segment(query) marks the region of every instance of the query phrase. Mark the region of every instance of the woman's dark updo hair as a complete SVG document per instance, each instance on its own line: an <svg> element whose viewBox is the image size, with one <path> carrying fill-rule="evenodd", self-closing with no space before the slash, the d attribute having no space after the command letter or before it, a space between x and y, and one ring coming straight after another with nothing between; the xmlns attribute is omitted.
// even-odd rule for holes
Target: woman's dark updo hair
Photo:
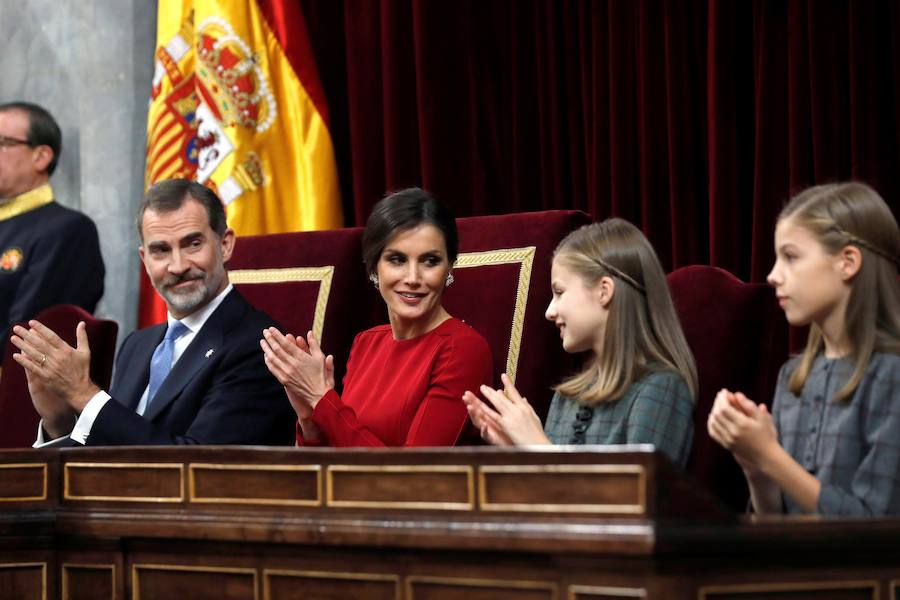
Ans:
<svg viewBox="0 0 900 600"><path fill-rule="evenodd" d="M389 240L399 233L413 229L424 224L434 225L443 235L447 252L448 261L451 266L455 263L458 253L458 235L454 216L450 210L433 195L417 187L413 187L389 194L376 204L367 222L362 238L362 252L367 274L375 274L378 261Z"/></svg>

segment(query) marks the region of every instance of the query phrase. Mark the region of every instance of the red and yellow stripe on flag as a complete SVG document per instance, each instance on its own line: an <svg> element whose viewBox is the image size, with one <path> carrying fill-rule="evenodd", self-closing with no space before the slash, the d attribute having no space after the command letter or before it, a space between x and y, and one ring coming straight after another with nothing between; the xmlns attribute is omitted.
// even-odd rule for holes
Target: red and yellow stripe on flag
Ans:
<svg viewBox="0 0 900 600"><path fill-rule="evenodd" d="M146 186L173 177L193 178L215 190L226 205L229 224L239 236L338 227L343 224L338 180L325 101L300 7L292 0L159 0L156 63L148 119ZM143 274L141 284L139 323L142 327L165 320L165 306Z"/></svg>

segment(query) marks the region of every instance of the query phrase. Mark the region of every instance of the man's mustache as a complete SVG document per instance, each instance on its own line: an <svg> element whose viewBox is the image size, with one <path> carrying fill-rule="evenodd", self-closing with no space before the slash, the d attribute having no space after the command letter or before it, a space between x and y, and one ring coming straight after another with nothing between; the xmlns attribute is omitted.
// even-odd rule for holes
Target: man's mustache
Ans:
<svg viewBox="0 0 900 600"><path fill-rule="evenodd" d="M163 287L171 287L184 282L203 279L205 274L201 271L197 270L192 270L181 274L168 277L163 283Z"/></svg>

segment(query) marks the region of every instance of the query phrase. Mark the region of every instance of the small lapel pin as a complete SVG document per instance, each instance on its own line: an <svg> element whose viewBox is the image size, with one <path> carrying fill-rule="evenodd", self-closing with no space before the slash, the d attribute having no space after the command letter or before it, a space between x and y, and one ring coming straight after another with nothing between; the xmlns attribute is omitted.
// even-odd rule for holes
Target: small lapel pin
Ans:
<svg viewBox="0 0 900 600"><path fill-rule="evenodd" d="M211 348L206 352L205 357L208 358L212 356L214 352L214 349Z"/></svg>

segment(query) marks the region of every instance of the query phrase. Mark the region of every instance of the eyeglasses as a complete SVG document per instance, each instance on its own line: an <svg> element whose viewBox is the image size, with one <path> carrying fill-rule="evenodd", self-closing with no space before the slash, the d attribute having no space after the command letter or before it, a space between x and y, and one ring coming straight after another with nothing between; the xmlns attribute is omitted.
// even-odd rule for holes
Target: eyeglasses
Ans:
<svg viewBox="0 0 900 600"><path fill-rule="evenodd" d="M19 145L31 146L31 143L29 141L0 135L0 152L4 151L9 148Z"/></svg>

